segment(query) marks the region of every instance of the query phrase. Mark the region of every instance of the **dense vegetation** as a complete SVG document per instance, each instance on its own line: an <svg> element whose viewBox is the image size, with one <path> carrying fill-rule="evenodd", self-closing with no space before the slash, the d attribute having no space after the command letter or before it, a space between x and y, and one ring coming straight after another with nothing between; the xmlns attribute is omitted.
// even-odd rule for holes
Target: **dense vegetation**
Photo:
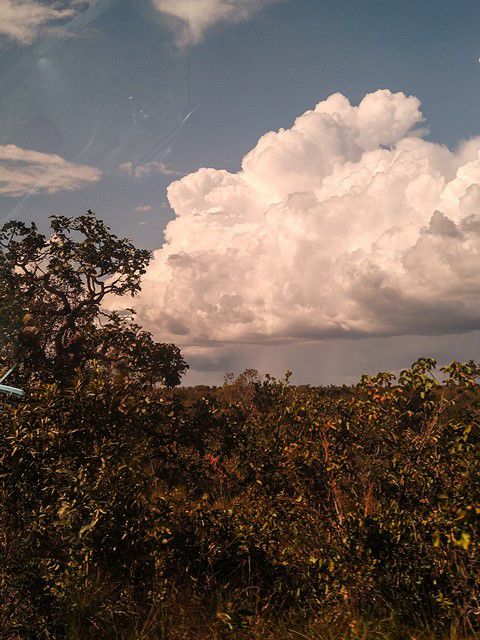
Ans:
<svg viewBox="0 0 480 640"><path fill-rule="evenodd" d="M1 350L2 366L20 363L13 380L28 391L23 401L0 395L0 636L12 640L280 638L419 638L425 633L475 637L480 630L478 521L480 512L479 366L455 363L438 373L433 360L422 358L396 378L384 372L348 388L302 388L248 371L218 388L174 389L186 366L176 346L159 344L129 318L102 309L103 295L136 293L148 256L116 237L90 213L75 219L53 218L54 241L33 228L12 222L1 231L0 316L6 338Z"/></svg>

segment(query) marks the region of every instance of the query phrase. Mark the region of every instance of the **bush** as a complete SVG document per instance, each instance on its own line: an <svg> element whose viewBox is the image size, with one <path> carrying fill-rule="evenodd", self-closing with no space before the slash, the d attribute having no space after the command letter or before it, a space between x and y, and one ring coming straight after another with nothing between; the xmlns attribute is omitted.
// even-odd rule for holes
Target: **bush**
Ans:
<svg viewBox="0 0 480 640"><path fill-rule="evenodd" d="M11 638L92 638L267 637L272 629L305 628L325 624L355 638L358 620L382 620L393 615L400 628L433 626L477 632L479 614L477 576L479 571L478 534L479 499L478 366L451 364L437 381L432 360L421 359L396 379L388 373L365 378L355 387L326 395L323 389L298 389L271 378L262 380L250 373L193 401L166 390L121 385L104 377L101 368L77 377L69 390L54 384L33 383L26 402L4 401L1 417L0 466L2 557L0 568L3 627Z"/></svg>

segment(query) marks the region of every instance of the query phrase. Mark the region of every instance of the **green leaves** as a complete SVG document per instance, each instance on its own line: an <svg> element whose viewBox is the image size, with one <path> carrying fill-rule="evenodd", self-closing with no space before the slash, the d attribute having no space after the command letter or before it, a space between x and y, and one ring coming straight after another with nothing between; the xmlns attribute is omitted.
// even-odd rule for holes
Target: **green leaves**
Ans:
<svg viewBox="0 0 480 640"><path fill-rule="evenodd" d="M19 221L8 222L0 230L0 334L5 340L0 353L0 365L20 361L21 375L26 382L39 376L48 381L54 380L67 387L79 370L83 371L95 362L104 364L104 375L112 375L123 385L127 371L137 383L178 385L187 366L176 345L158 343L138 325L128 318L121 318L118 313L108 312L103 306L106 298L137 295L150 257L150 251L138 249L126 238L119 239L90 209L86 214L71 218L61 215L51 216L51 236L42 235L33 223L29 226Z"/></svg>
<svg viewBox="0 0 480 640"><path fill-rule="evenodd" d="M32 380L26 402L6 402L0 420L0 516L2 540L8 540L8 552L0 556L0 596L15 603L12 629L33 627L38 638L68 637L73 619L84 636L110 639L113 620L125 638L139 637L146 619L151 637L170 637L186 621L180 637L196 637L205 627L211 635L247 638L273 620L347 619L357 610L379 619L392 610L408 624L423 620L478 628L476 602L478 597L480 500L479 391L475 365L454 363L437 380L433 360L421 359L398 377L385 373L365 378L353 388L298 388L250 370L218 389L157 389L148 373L156 359L154 342L140 328L113 316L102 337L109 358L116 347L131 364L128 371L99 358L77 371L67 387Z"/></svg>

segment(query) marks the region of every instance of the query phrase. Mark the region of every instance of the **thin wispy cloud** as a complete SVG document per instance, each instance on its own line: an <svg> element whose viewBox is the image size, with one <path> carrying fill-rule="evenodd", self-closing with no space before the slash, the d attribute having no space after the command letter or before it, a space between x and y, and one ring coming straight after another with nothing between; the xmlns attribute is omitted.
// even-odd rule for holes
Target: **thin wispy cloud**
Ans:
<svg viewBox="0 0 480 640"><path fill-rule="evenodd" d="M203 168L169 185L168 198L177 217L166 226L164 245L156 251L136 303L139 314L151 328L187 345L280 341L416 334L438 335L480 329L480 277L478 267L480 251L480 137L463 143L454 151L421 138L419 127L422 123L419 99L383 90L368 95L355 107L342 94L335 94L298 118L290 129L267 133L244 158L239 173Z"/></svg>
<svg viewBox="0 0 480 640"><path fill-rule="evenodd" d="M134 213L138 213L139 214L143 213L147 213L151 211L152 210L152 206L150 205L139 205L141 206L137 206L134 210Z"/></svg>
<svg viewBox="0 0 480 640"><path fill-rule="evenodd" d="M202 41L208 31L213 27L219 24L229 24L241 22L249 19L257 12L269 5L277 3L284 0L152 0L154 7L169 19L176 34L177 44L181 47L187 47L197 44Z"/></svg>
<svg viewBox="0 0 480 640"><path fill-rule="evenodd" d="M74 16L77 12L89 4L89 1L77 0L67 0L63 2L43 3L33 0L0 0L0 34L9 40L14 41L22 45L31 45L42 31Z"/></svg>
<svg viewBox="0 0 480 640"><path fill-rule="evenodd" d="M103 172L91 166L74 164L55 154L47 154L32 150L23 149L13 144L0 146L0 195L16 197L42 192L51 193L76 190L99 181Z"/></svg>
<svg viewBox="0 0 480 640"><path fill-rule="evenodd" d="M179 177L183 175L183 173L172 169L164 162L151 161L143 164L136 164L129 162L122 163L119 167L119 170L136 178L147 177L156 174L161 174L167 177Z"/></svg>

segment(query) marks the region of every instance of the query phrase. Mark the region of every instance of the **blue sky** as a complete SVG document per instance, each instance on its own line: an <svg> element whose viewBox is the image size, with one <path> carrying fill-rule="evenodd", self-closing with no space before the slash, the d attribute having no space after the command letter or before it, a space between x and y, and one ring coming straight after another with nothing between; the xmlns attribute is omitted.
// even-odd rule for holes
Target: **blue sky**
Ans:
<svg viewBox="0 0 480 640"><path fill-rule="evenodd" d="M205 29L196 41L178 46L181 22L158 10L163 0L99 0L95 3L62 3L71 13L27 27L29 36L1 26L2 12L13 12L21 5L39 5L32 0L0 0L0 146L15 145L23 150L59 155L68 164L96 169L102 176L84 171L74 185L68 176L65 189L5 188L0 199L0 221L12 217L44 223L53 211L73 215L92 207L116 232L132 237L137 244L153 249L162 246L165 224L175 216L165 194L168 184L205 166L236 173L243 158L265 132L291 127L294 119L337 91L357 105L366 94L383 88L419 97L429 132L425 138L454 148L460 140L480 134L478 111L480 95L480 5L474 0L355 0L290 0L268 3L259 11L248 10L241 20L221 20ZM264 370L295 369L298 381L341 381L363 369L402 367L412 355L412 346L445 359L480 356L477 334L461 331L462 338L446 335L436 338L434 328L418 331L429 339L364 335L361 340L296 341L289 335L275 337L275 345L245 340L245 347L195 339L197 370L189 379L217 381L226 369L255 365ZM334 363L351 353L352 367ZM372 346L390 338L392 349ZM21 162L44 162L25 155ZM43 7L58 7L58 3L42 2Z"/></svg>
<svg viewBox="0 0 480 640"><path fill-rule="evenodd" d="M480 7L476 1L414 1L290 0L270 7L241 24L215 26L202 43L185 51L177 51L163 16L156 15L148 3L125 0L99 1L87 25L79 14L78 35L47 34L28 47L3 39L0 66L1 141L74 159L94 137L91 146L80 158L114 174L116 161L136 161L155 144L164 142L154 159L166 160L177 171L188 172L205 165L235 170L245 154L265 131L289 126L297 116L337 90L357 102L369 91L386 87L416 95L422 100L423 111L434 139L450 145L479 132L478 105L480 98ZM94 187L51 197L36 196L21 204L6 197L1 200L2 218L12 210L25 218L43 218L56 207L72 213L87 206L95 209L117 228L153 248L150 225L160 232L170 212L161 206L166 200L164 192L170 177L161 175L136 184L124 176L109 175ZM153 208L146 226L130 215L133 207L150 203ZM132 122L136 104L150 116L149 123ZM189 108L199 107L189 120L176 130Z"/></svg>

